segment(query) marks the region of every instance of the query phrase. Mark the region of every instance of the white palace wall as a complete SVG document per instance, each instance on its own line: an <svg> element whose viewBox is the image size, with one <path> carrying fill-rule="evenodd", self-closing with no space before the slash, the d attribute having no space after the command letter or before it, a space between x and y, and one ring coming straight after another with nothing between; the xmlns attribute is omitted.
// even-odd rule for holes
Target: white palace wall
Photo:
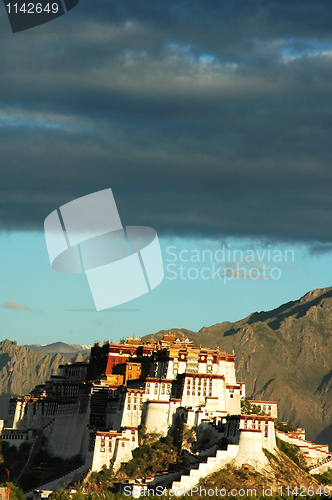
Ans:
<svg viewBox="0 0 332 500"><path fill-rule="evenodd" d="M67 415L58 416L48 428L44 430L44 434L48 437L48 450L51 455L60 457L66 459L79 454L83 458L85 455L87 450L89 434L88 435L89 415L88 411L84 413L77 413L74 415L65 416Z"/></svg>
<svg viewBox="0 0 332 500"><path fill-rule="evenodd" d="M146 427L148 432L155 432L159 433L164 436L166 436L173 423L173 416L179 406L179 402L177 401L172 402L154 401L148 401L146 404L146 408L145 413L143 417L143 423Z"/></svg>
<svg viewBox="0 0 332 500"><path fill-rule="evenodd" d="M105 432L101 431L98 431L90 436L91 441L90 442L89 449L86 455L85 468L94 471L100 471L104 465L107 467L113 466L113 470L116 472L121 466L122 462L128 462L132 457L132 450L138 447L138 432L137 428L125 428L121 433L114 431Z"/></svg>

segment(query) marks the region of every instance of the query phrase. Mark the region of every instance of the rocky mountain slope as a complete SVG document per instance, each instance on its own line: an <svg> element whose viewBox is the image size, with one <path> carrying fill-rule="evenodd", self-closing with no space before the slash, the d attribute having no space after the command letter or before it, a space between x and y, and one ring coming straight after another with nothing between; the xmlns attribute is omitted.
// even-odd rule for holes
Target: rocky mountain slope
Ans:
<svg viewBox="0 0 332 500"><path fill-rule="evenodd" d="M7 415L8 403L10 396L15 396L27 394L37 385L42 383L49 379L51 375L58 373L58 365L69 361L59 353L51 354L47 354L40 352L34 352L27 348L22 346L17 346L17 343L9 340L0 341L0 419L5 419ZM83 360L81 354L79 360Z"/></svg>
<svg viewBox="0 0 332 500"><path fill-rule="evenodd" d="M198 332L173 329L179 336L188 336L195 344L213 348L217 346L227 352L235 351L237 376L239 381L245 381L247 396L252 399L278 401L279 419L307 428L307 438L316 442L327 443L332 446L332 287L309 292L299 300L287 303L274 310L266 312L256 312L244 319L234 323L226 322L203 328ZM164 332L162 331L152 337L161 338Z"/></svg>

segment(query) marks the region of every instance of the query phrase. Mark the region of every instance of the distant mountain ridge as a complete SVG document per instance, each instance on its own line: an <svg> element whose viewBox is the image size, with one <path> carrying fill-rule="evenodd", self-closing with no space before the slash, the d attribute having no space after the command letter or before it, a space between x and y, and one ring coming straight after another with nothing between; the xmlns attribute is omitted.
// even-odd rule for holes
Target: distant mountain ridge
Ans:
<svg viewBox="0 0 332 500"><path fill-rule="evenodd" d="M82 353L86 356L89 356L90 350L85 349L81 346L74 347L60 342L46 346L39 346L44 349L31 349L31 346L18 346L16 341L5 340L0 342L0 419L4 419L7 417L8 401L11 396L19 396L27 394L37 385L43 383L53 375L57 374L59 365L64 363L84 360ZM67 350L64 355L56 350L58 346Z"/></svg>
<svg viewBox="0 0 332 500"><path fill-rule="evenodd" d="M72 356L76 353L81 353L85 357L89 356L91 348L92 347L87 345L71 344L67 344L63 342L59 341L54 343L44 345L38 344L23 345L22 347L28 348L32 351L37 352L42 352L48 354L60 353L63 357L68 357L68 355Z"/></svg>

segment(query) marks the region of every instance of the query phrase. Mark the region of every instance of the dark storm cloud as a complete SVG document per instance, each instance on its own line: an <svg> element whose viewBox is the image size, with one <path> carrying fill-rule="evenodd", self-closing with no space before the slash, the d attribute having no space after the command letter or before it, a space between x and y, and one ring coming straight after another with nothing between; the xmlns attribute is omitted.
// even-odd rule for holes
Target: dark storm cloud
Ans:
<svg viewBox="0 0 332 500"><path fill-rule="evenodd" d="M44 218L57 207L77 197L108 187L112 187L123 224L150 225L164 234L216 236L222 234L327 242L331 241L332 203L331 137L332 115L332 7L329 2L210 1L202 2L131 1L126 2L82 0L72 12L46 25L15 35L6 32L7 21L3 12L0 21L4 28L0 41L0 152L1 156L0 215L2 227L12 229L42 229Z"/></svg>

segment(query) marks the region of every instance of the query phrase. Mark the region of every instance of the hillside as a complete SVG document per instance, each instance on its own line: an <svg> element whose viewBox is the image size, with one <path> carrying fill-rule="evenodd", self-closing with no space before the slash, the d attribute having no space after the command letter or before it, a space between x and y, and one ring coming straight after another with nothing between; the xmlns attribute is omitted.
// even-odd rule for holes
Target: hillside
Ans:
<svg viewBox="0 0 332 500"><path fill-rule="evenodd" d="M321 485L317 480L295 464L289 457L279 450L275 455L265 451L267 457L269 461L269 467L258 473L253 467L245 463L241 468L237 469L229 465L210 475L200 481L200 487L207 489L220 490L224 489L229 494L234 489L238 490L243 489L246 491L255 490L257 496L262 495L263 491L267 492L267 488L272 488L274 495L284 493L285 497L289 490L294 495L306 492L310 488L309 492L319 492L322 496L327 489L324 490L325 485ZM249 498L255 493L248 493Z"/></svg>
<svg viewBox="0 0 332 500"><path fill-rule="evenodd" d="M245 381L248 398L263 400L267 399L277 401L280 419L306 428L308 439L323 443L327 443L332 446L332 287L309 292L299 300L290 302L268 312L256 312L244 319L234 323L226 322L203 328L198 332L177 329L171 330L181 336L188 336L195 344L210 347L219 346L221 350L229 352L235 351L237 376L239 381ZM162 337L164 330L152 336L158 339Z"/></svg>
<svg viewBox="0 0 332 500"><path fill-rule="evenodd" d="M4 419L7 417L8 401L11 395L15 396L27 394L37 385L42 383L58 372L58 365L69 361L58 353L51 355L32 351L25 347L17 346L17 343L9 340L0 341L0 419Z"/></svg>

